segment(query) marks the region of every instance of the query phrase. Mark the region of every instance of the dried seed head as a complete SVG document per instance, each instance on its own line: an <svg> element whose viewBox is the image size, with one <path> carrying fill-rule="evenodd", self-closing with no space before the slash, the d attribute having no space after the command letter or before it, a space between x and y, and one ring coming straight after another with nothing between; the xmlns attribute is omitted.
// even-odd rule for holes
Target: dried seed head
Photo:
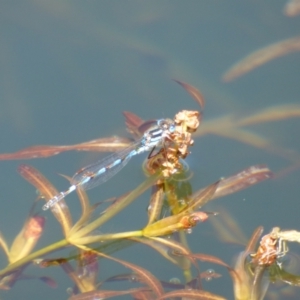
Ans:
<svg viewBox="0 0 300 300"><path fill-rule="evenodd" d="M159 153L149 159L146 164L146 168L149 173L152 174L159 170L162 172L164 178L167 178L183 169L180 159L186 158L189 153L189 147L195 144L191 137L191 133L196 131L200 123L199 112L197 111L188 111L184 110L178 113L177 113L174 119L175 127L173 131L168 133L168 135L165 139L164 144L162 148Z"/></svg>

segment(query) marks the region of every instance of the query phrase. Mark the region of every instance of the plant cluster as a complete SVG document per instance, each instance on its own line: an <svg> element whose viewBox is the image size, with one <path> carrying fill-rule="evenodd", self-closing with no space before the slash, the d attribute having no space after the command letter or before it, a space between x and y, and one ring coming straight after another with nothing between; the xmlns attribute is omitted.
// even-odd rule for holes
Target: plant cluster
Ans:
<svg viewBox="0 0 300 300"><path fill-rule="evenodd" d="M207 212L202 209L210 201L234 193L271 178L272 172L264 165L251 166L234 175L219 180L193 193L189 181L191 173L184 160L188 156L195 137L208 133L230 136L231 131L238 140L245 132L243 126L289 117L287 105L285 109L271 108L243 119L223 118L202 124L202 111L204 107L204 98L197 89L187 83L176 81L199 103L201 111L182 110L173 118L174 128L167 133L162 142L153 149L144 163L144 170L148 178L134 189L122 195L106 201L107 207L101 211L101 203L91 204L83 185L77 184L76 190L81 206L81 217L74 222L67 202L64 198L49 209L61 226L63 238L58 241L38 250L34 250L46 226L45 212L37 212L34 206L23 227L9 247L1 234L0 244L8 259L8 265L0 271L0 289L10 289L19 280L23 278L26 267L32 264L44 269L46 275L48 267L61 267L74 283L74 287L69 290L69 300L104 299L128 294L134 299L191 299L220 300L225 298L203 289L202 281L220 277L221 275L211 270L202 271L199 266L199 262L207 262L225 267L232 279L235 299L263 299L268 289L265 283L268 274L267 284L277 281L296 286L300 286L300 277L286 271L281 259L289 253L288 242L300 242L300 232L294 230L284 231L275 226L272 231L261 238L262 227L257 228L233 267L216 256L191 251L185 236L193 227L213 216L219 217L218 212ZM133 247L138 243L153 249L167 261L181 269L185 282L167 282L138 265L115 257L115 253L127 247ZM36 146L24 149L14 153L0 155L0 159L25 159L55 155L61 152L71 150L91 150L97 147L105 151L116 151L129 146L131 141L114 137L95 140L71 146ZM143 228L132 231L99 234L102 225L113 218L149 189L151 190L146 219L146 224ZM21 164L17 171L39 191L39 200L48 201L59 194L57 190L38 170L29 165ZM130 270L125 274L116 274L99 282L99 274L105 274L105 270L99 270L99 258L115 261ZM144 121L132 113L125 112L126 124L130 133L137 139L144 133L150 121ZM102 288L106 282L128 281L132 286L125 290L114 289L108 290ZM55 258L57 251L64 248L75 248L77 253L71 256ZM57 284L48 276L38 278L53 287ZM246 141L256 146L263 146L253 136ZM204 127L202 131L197 131L199 125ZM73 178L66 177L71 183ZM95 214L100 208L101 214ZM88 174L92 179L94 174Z"/></svg>

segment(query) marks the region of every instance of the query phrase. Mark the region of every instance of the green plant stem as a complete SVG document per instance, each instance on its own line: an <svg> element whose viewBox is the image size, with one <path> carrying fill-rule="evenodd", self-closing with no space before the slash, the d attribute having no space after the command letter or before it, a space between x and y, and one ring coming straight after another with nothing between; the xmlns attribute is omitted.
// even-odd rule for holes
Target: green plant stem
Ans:
<svg viewBox="0 0 300 300"><path fill-rule="evenodd" d="M142 230L137 230L139 231L132 231L119 233L107 234L100 235L94 236L90 236L79 238L75 240L71 240L70 242L76 246L77 245L86 245L92 243L105 241L103 240L111 240L128 238L133 237L140 237L143 235Z"/></svg>
<svg viewBox="0 0 300 300"><path fill-rule="evenodd" d="M67 240L63 239L64 240L59 241L39 250L35 252L34 252L27 256L13 263L8 265L7 267L0 271L0 277L8 274L28 264L35 259L39 258L49 253L70 245L70 244Z"/></svg>
<svg viewBox="0 0 300 300"><path fill-rule="evenodd" d="M148 178L141 184L120 201L115 204L114 205L112 209L108 209L102 216L82 228L75 233L70 236L70 239L79 240L77 239L82 238L86 236L109 220L132 202L141 194L155 183L161 174L154 174Z"/></svg>

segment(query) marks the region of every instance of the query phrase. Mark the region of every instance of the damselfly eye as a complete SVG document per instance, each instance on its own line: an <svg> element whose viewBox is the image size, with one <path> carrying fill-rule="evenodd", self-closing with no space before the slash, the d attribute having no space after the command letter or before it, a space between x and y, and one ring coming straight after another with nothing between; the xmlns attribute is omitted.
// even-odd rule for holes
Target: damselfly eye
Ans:
<svg viewBox="0 0 300 300"><path fill-rule="evenodd" d="M169 129L169 130L171 133L175 132L175 125L174 123L170 124Z"/></svg>
<svg viewBox="0 0 300 300"><path fill-rule="evenodd" d="M167 130L172 133L173 132L175 131L175 126L174 122L170 119L162 119L158 121L158 125L164 130Z"/></svg>

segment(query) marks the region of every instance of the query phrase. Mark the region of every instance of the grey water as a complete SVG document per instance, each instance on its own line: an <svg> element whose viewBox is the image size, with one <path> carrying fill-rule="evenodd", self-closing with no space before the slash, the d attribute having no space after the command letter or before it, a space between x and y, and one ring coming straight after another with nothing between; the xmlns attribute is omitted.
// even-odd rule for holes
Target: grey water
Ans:
<svg viewBox="0 0 300 300"><path fill-rule="evenodd" d="M159 1L97 1L25 0L21 1L2 1L0 13L0 63L0 153L9 153L34 145L69 145L113 135L130 137L126 130L122 111L131 111L144 119L171 118L182 109L199 110L199 106L173 79L187 82L202 91L206 101L202 122L230 115L242 118L269 107L286 104L299 104L300 53L296 52L281 57L261 66L229 83L222 82L222 75L234 64L254 51L280 41L300 34L300 16L288 17L282 12L287 1L270 0L264 1L171 0ZM194 175L191 180L193 189L197 190L223 177L230 176L252 165L265 164L279 176L243 191L215 201L204 208L209 211L228 211L247 239L258 226L264 226L266 234L274 227L299 230L300 192L300 168L291 169L300 150L299 139L300 118L284 120L254 125L244 128L270 141L271 149L286 149L284 156L231 139L214 135L206 135L195 139L195 144L187 161ZM78 169L106 155L98 152L77 152L71 151L48 158L0 162L0 229L9 246L22 227L37 195L34 188L18 175L16 168L21 163L29 164L40 170L60 191L68 187L68 182L58 174L73 175ZM23 274L35 276L48 276L56 280L58 287L54 290L36 279L18 281L10 291L0 291L0 299L68 299L66 289L74 284L59 267L43 269L28 265ZM188 237L191 250L218 256L229 264L234 264L234 259L243 249L244 245L225 243L209 221L198 225ZM124 194L142 182L144 177L142 169L143 156L132 160L126 168L110 181L88 193L93 203ZM182 271L145 246L139 245L118 252L116 256L145 267L161 280L167 281L175 277L183 281ZM108 232L140 229L146 222L148 193L114 219L104 230ZM226 270L211 264L203 264L202 270L212 268L223 276L205 283L205 290L233 300L232 282ZM45 231L35 250L63 238L60 228L50 212L41 213L47 217ZM101 259L99 281L117 274L129 272L129 270ZM297 298L298 288L286 291L286 286L271 285L269 299L288 299ZM75 220L80 216L79 206L75 195L66 199ZM296 258L299 273L299 244L291 244L291 252ZM0 266L5 267L7 260L5 254L0 251ZM71 248L51 256L60 257L71 252ZM118 288L117 282L105 287L111 289Z"/></svg>

